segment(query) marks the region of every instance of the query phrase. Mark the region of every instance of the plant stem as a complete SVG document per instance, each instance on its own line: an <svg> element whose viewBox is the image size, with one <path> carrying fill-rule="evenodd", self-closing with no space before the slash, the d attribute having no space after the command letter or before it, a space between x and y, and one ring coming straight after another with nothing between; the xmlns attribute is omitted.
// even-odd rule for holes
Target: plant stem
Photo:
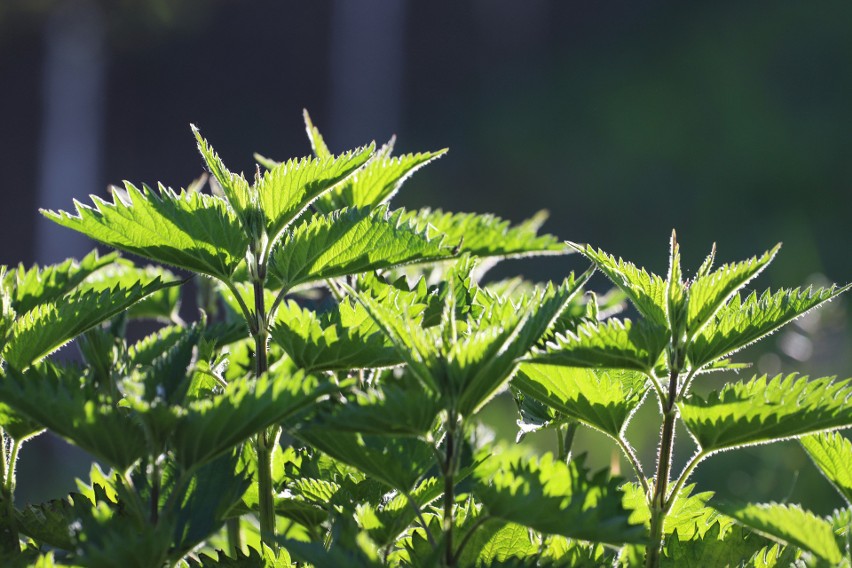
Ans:
<svg viewBox="0 0 852 568"><path fill-rule="evenodd" d="M237 558L239 553L242 551L242 543L240 521L240 517L228 519L226 522L227 538L229 546L229 552L232 558Z"/></svg>
<svg viewBox="0 0 852 568"><path fill-rule="evenodd" d="M430 544L434 548L438 546L427 524L423 515L422 510L411 494L409 492L405 492L404 494L409 504L415 513L422 526Z"/></svg>
<svg viewBox="0 0 852 568"><path fill-rule="evenodd" d="M273 427L265 429L258 433L256 438L259 514L261 541L277 553L278 547L275 537L275 520L274 501L272 481L272 457L273 445L278 442ZM268 371L267 344L268 334L267 315L265 310L264 287L264 274L260 273L253 283L253 288L255 304L254 316L256 324L253 334L255 342L255 370L256 378L260 378Z"/></svg>
<svg viewBox="0 0 852 568"><path fill-rule="evenodd" d="M3 432L0 436L0 444L2 444L3 469L0 473L3 477L2 490L2 521L0 521L0 549L4 554L17 555L20 551L19 539L17 527L15 520L14 494L15 484L15 464L21 442ZM7 455L6 443L9 439L11 446Z"/></svg>
<svg viewBox="0 0 852 568"><path fill-rule="evenodd" d="M476 519L464 535L455 554L455 560L457 560L461 555L465 547L477 529L478 529L486 522L492 518L490 515L484 514Z"/></svg>
<svg viewBox="0 0 852 568"><path fill-rule="evenodd" d="M659 566L662 545L663 527L667 511L666 500L674 442L674 429L677 412L675 404L677 395L677 386L679 374L677 369L673 368L670 373L668 391L668 396L661 401L663 409L664 420L661 430L657 469L654 485L654 492L649 504L651 513L650 530L650 542L646 549L645 568L655 568Z"/></svg>
<svg viewBox="0 0 852 568"><path fill-rule="evenodd" d="M444 482L444 495L443 528L445 544L445 549L444 562L445 566L450 567L455 565L455 561L453 549L453 531L454 521L453 517L455 496L454 495L454 464L455 458L454 451L456 424L457 420L454 412L450 411L448 416L445 461L443 466Z"/></svg>
<svg viewBox="0 0 852 568"><path fill-rule="evenodd" d="M564 428L561 426L557 427L558 460L566 463L570 461L573 442L578 425L576 421L570 421Z"/></svg>
<svg viewBox="0 0 852 568"><path fill-rule="evenodd" d="M646 496L650 494L650 487L646 478L642 470L642 466L637 457L634 450L627 440L623 439L621 436L615 439L617 443L630 463L639 482L642 486Z"/></svg>

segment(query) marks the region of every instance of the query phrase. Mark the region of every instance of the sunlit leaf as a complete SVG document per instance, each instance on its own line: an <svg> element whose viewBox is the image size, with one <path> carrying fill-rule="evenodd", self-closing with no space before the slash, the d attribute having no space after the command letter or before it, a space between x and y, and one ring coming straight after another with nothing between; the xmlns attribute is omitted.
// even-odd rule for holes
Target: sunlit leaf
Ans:
<svg viewBox="0 0 852 568"><path fill-rule="evenodd" d="M619 437L647 391L649 384L647 376L636 371L600 370L533 363L523 363L513 381L513 385L527 395L565 415L615 437Z"/></svg>
<svg viewBox="0 0 852 568"><path fill-rule="evenodd" d="M650 373L656 366L667 344L667 334L663 329L653 326L643 319L636 322L612 318L602 322L587 322L579 325L575 331L569 331L558 335L546 344L545 349L535 351L528 359L537 363L569 366L635 370Z"/></svg>
<svg viewBox="0 0 852 568"><path fill-rule="evenodd" d="M302 283L392 267L415 262L424 262L445 259L452 255L452 249L443 245L440 238L429 238L404 219L404 211L389 212L384 206L374 211L362 209L348 209L337 211L326 216L313 216L302 223L286 236L274 251L270 265L270 281L272 285L289 289Z"/></svg>
<svg viewBox="0 0 852 568"><path fill-rule="evenodd" d="M631 512L623 507L619 481L608 477L608 472L603 471L591 476L578 457L567 464L554 459L552 454L546 454L540 459L520 460L497 455L479 467L474 474L476 481L475 493L482 501L489 515L527 526L542 532L598 542L615 543L644 542L645 527L628 522Z"/></svg>
<svg viewBox="0 0 852 568"><path fill-rule="evenodd" d="M801 438L800 442L821 473L826 477L844 498L848 504L852 504L852 442L838 432L813 435Z"/></svg>
<svg viewBox="0 0 852 568"><path fill-rule="evenodd" d="M753 292L743 301L738 293L722 308L716 314L694 338L688 349L688 355L694 368L701 367L717 359L726 357L769 334L798 317L835 297L849 289L850 285L840 288L833 287L815 289L809 288L803 289L782 290L772 293L768 290L759 296Z"/></svg>
<svg viewBox="0 0 852 568"><path fill-rule="evenodd" d="M852 407L847 401L852 394L852 380L839 380L829 377L810 380L806 376L780 375L770 379L765 376L754 378L750 381L731 383L718 392L711 393L706 399L698 395L692 395L679 403L680 414L687 428L704 452L797 437L816 432L852 426Z"/></svg>
<svg viewBox="0 0 852 568"><path fill-rule="evenodd" d="M746 504L714 503L714 507L746 526L776 541L786 544L792 544L810 552L833 565L837 565L843 557L842 553L837 543L831 524L796 505L787 505L775 503L765 504Z"/></svg>
<svg viewBox="0 0 852 568"><path fill-rule="evenodd" d="M117 286L113 289L99 290L85 290L71 294L55 301L39 305L25 314L20 314L11 329L11 336L2 354L6 361L19 368L23 368L44 357L85 331L127 309L140 300L166 287L176 285L176 282L164 283L156 279L146 285L136 284L128 288L121 288Z"/></svg>
<svg viewBox="0 0 852 568"><path fill-rule="evenodd" d="M581 253L594 263L596 267L624 292L642 315L658 327L668 328L666 301L666 281L659 276L639 268L629 262L613 257L600 249L596 250L589 245L584 245L568 242L569 246Z"/></svg>
<svg viewBox="0 0 852 568"><path fill-rule="evenodd" d="M92 195L93 207L75 201L77 216L63 211L41 210L45 216L59 224L78 231L104 244L156 261L227 280L245 256L248 244L248 238L228 204L221 198L196 192L179 192L160 186L158 195L145 185L142 191L127 182L125 193L114 190L112 203Z"/></svg>

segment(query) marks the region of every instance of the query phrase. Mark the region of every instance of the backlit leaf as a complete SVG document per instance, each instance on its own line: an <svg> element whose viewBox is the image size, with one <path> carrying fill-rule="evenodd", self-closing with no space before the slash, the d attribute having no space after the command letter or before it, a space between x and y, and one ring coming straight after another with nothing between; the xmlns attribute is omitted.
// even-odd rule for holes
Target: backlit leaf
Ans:
<svg viewBox="0 0 852 568"><path fill-rule="evenodd" d="M810 380L806 376L786 375L779 375L771 379L764 376L745 382L729 383L721 391L711 393L706 399L698 395L692 395L679 403L680 415L689 431L704 452L796 437L817 432L852 426L852 406L847 402L852 394L852 380L839 380L829 377Z"/></svg>
<svg viewBox="0 0 852 568"><path fill-rule="evenodd" d="M59 224L78 231L104 244L156 261L227 280L245 256L248 244L248 238L227 203L221 198L196 192L176 192L160 185L159 196L146 186L141 190L126 182L126 192L123 196L114 190L112 203L92 195L93 207L75 201L77 216L63 211L41 210L45 216Z"/></svg>

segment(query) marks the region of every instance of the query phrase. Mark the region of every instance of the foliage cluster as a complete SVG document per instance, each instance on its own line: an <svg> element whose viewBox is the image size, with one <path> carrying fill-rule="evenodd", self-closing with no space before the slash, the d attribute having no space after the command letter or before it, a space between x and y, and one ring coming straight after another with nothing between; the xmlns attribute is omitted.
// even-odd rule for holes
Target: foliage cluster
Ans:
<svg viewBox="0 0 852 568"><path fill-rule="evenodd" d="M143 267L112 253L45 267L0 268L0 425L3 439L0 484L0 544L4 565L185 567L244 566L547 566L850 565L852 444L837 431L852 426L852 381L791 375L737 380L704 397L691 388L706 373L743 368L730 356L850 288L788 289L750 293L743 290L773 259L779 247L753 258L714 268L715 249L690 280L683 275L678 242L672 234L668 273L661 277L595 248L539 234L544 214L515 226L490 215L395 209L389 203L405 180L444 151L393 156L394 142L334 155L305 114L313 156L279 162L260 156L253 180L230 171L197 129L194 136L211 176L179 191L128 184L71 212L43 211L48 218L118 250L158 263ZM796 438L842 497L835 514L825 519L792 504L720 502L687 482L694 469L715 452ZM98 461L76 491L61 499L17 508L14 499L16 458L25 441L48 430L90 453ZM517 401L520 435L541 429L554 432L559 452L534 457L516 448L498 448L478 426L477 414L490 399L508 389ZM520 278L484 283L485 271L506 258L574 253L589 259L590 270L557 283L535 284ZM585 456L571 454L574 433L582 426L604 433L632 467L630 480L585 466ZM625 434L632 416L648 396L659 408L659 448L654 469L641 463ZM683 471L673 474L674 431L679 422L698 447ZM180 318L181 284L194 279L199 317L189 324ZM601 299L580 291L595 270L610 279L616 290ZM160 322L153 335L134 341L127 327L140 318ZM62 362L50 354L76 339L83 363ZM621 318L628 301L639 317Z"/></svg>

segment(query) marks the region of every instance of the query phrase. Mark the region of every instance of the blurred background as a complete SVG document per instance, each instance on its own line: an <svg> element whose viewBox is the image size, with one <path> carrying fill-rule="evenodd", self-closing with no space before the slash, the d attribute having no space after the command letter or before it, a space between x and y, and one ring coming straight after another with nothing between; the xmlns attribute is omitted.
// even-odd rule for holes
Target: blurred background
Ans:
<svg viewBox="0 0 852 568"><path fill-rule="evenodd" d="M668 234L677 228L687 271L695 270L715 240L720 262L739 260L784 241L782 252L755 287L852 281L852 135L852 4L847 1L754 3L724 2L579 2L488 0L421 2L379 0L271 1L199 0L0 0L0 264L46 263L84 254L93 245L37 216L37 207L70 209L72 198L105 193L108 185L125 181L181 187L203 172L189 124L197 124L232 170L253 171L253 151L278 160L310 153L300 111L307 108L331 147L339 151L396 134L399 153L450 147L450 154L414 177L395 200L396 205L494 213L517 222L544 208L552 214L544 230L574 241L589 242L659 272L666 268ZM711 457L693 477L699 488L735 498L790 500L824 513L840 503L796 443L763 447ZM845 302L836 302L738 357L766 373L795 371L852 376L852 348ZM73 485L65 469L82 476L89 462L44 435L23 452L18 490L22 502L60 495ZM494 275L522 274L540 281L586 267L574 256L507 263ZM635 419L632 438L651 472L656 436L655 404L648 400ZM500 438L515 438L510 399L498 399L485 416ZM611 462L599 439L586 432L577 441L599 468ZM680 465L691 454L689 437L681 432ZM709 376L699 388L718 389L726 378ZM531 444L549 449L551 438L533 437ZM606 282L598 275L592 287L606 290Z"/></svg>

